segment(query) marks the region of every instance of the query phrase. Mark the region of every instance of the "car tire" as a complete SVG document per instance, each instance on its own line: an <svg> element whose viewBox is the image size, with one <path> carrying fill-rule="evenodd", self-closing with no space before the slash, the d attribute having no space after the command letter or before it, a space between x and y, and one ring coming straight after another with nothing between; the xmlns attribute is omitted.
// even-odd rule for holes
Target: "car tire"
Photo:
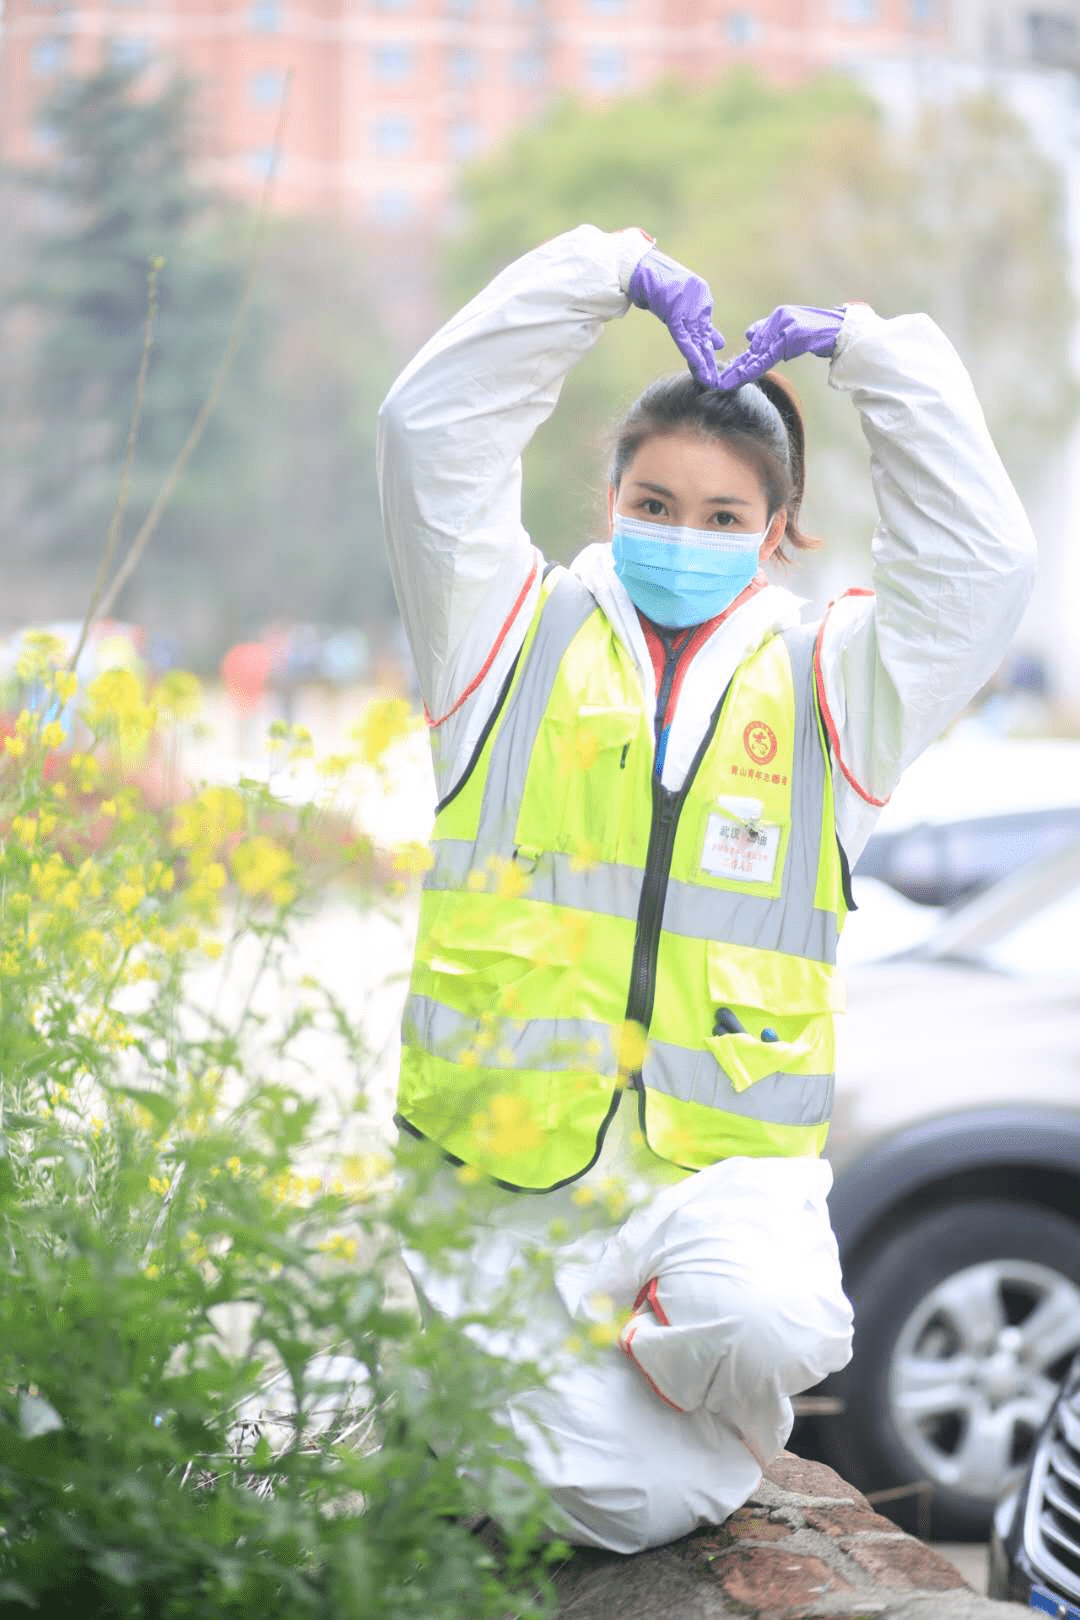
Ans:
<svg viewBox="0 0 1080 1620"><path fill-rule="evenodd" d="M1050 1381L1061 1377L1070 1358L1067 1351L1038 1369L1039 1348L1029 1357L1010 1342L1017 1378L1033 1380L1030 1392L1020 1388L1007 1413L1012 1363L1004 1353L971 1355L954 1328L965 1319L948 1304L1002 1284L997 1290L1013 1342L1031 1299L1060 1297L1068 1310L1073 1288L1080 1308L1080 1224L1034 1204L986 1199L951 1204L919 1218L858 1262L845 1281L856 1315L853 1361L821 1389L844 1404L840 1415L821 1420L819 1451L851 1484L876 1497L882 1512L915 1534L953 1540L983 1540L990 1532L995 1494L955 1487L942 1478L966 1452L961 1442L982 1414L995 1412L1012 1436L1008 1466L1019 1469L1040 1425L1012 1424L1012 1413L1038 1407ZM915 1420L901 1409L904 1369L935 1370L951 1355L966 1357L952 1365L979 1368L971 1377L941 1372L949 1386L980 1402L961 1416L936 1414ZM999 1347L1002 1335L987 1328L987 1344ZM903 1489L921 1482L924 1488L908 1493ZM942 1383L936 1384L933 1399L941 1399ZM1043 1342L1046 1353L1054 1344L1048 1335ZM956 1453L948 1451L955 1430ZM967 1326L978 1326L976 1310Z"/></svg>

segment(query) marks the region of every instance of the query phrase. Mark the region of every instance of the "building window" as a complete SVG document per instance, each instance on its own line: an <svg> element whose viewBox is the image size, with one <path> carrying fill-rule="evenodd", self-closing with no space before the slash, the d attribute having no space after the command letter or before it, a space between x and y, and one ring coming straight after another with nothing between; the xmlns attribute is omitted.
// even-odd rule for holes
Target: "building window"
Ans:
<svg viewBox="0 0 1080 1620"><path fill-rule="evenodd" d="M283 18L283 8L279 0L254 0L249 12L249 25L252 32L265 33L275 33L281 30Z"/></svg>
<svg viewBox="0 0 1080 1620"><path fill-rule="evenodd" d="M615 90L624 85L626 80L626 59L623 51L613 48L598 48L587 53L585 62L587 82L591 88L605 90Z"/></svg>
<svg viewBox="0 0 1080 1620"><path fill-rule="evenodd" d="M375 46L372 55L372 64L375 77L385 83L402 83L409 78L413 69L413 53L411 47L402 43L389 43Z"/></svg>
<svg viewBox="0 0 1080 1620"><path fill-rule="evenodd" d="M374 126L373 137L376 151L384 156L393 157L405 156L412 148L414 143L414 129L412 121L406 118L397 116L387 116L377 120Z"/></svg>
<svg viewBox="0 0 1080 1620"><path fill-rule="evenodd" d="M514 85L529 86L539 84L543 78L544 70L543 57L539 51L530 49L516 52L511 60L511 78Z"/></svg>
<svg viewBox="0 0 1080 1620"><path fill-rule="evenodd" d="M448 70L451 83L460 88L474 83L479 76L479 54L469 47L457 47L450 51L448 59Z"/></svg>
<svg viewBox="0 0 1080 1620"><path fill-rule="evenodd" d="M728 14L724 27L725 34L729 43L736 46L745 46L751 44L758 34L758 23L756 17L748 11L735 11Z"/></svg>
<svg viewBox="0 0 1080 1620"><path fill-rule="evenodd" d="M273 169L275 160L275 150L271 145L251 150L247 155L246 161L248 170L253 177L259 180L264 181L268 179Z"/></svg>
<svg viewBox="0 0 1080 1620"><path fill-rule="evenodd" d="M59 147L61 140L60 132L54 124L43 118L35 122L33 129L34 144L40 152L53 152Z"/></svg>
<svg viewBox="0 0 1080 1620"><path fill-rule="evenodd" d="M125 35L111 38L107 44L108 61L112 66L123 69L135 69L141 67L147 60L150 54L150 49L148 41L138 36Z"/></svg>
<svg viewBox="0 0 1080 1620"><path fill-rule="evenodd" d="M1073 67L1077 64L1078 50L1078 37L1077 26L1073 19L1058 13L1032 11L1027 14L1027 32L1029 55L1036 62L1046 66Z"/></svg>
<svg viewBox="0 0 1080 1620"><path fill-rule="evenodd" d="M840 20L848 24L859 25L873 24L879 20L879 0L839 0L838 12Z"/></svg>
<svg viewBox="0 0 1080 1620"><path fill-rule="evenodd" d="M284 91L286 76L284 70L273 68L265 68L251 75L248 82L248 98L253 105L264 107L274 107L280 104Z"/></svg>
<svg viewBox="0 0 1080 1620"><path fill-rule="evenodd" d="M918 27L928 26L936 21L937 0L908 0L909 21L912 25Z"/></svg>
<svg viewBox="0 0 1080 1620"><path fill-rule="evenodd" d="M50 77L61 71L65 64L67 55L67 42L60 37L50 36L39 39L34 45L30 54L31 68L37 77Z"/></svg>
<svg viewBox="0 0 1080 1620"><path fill-rule="evenodd" d="M378 222L385 225L396 225L404 222L411 216L413 209L411 194L402 188L392 188L381 192L375 197L374 214Z"/></svg>
<svg viewBox="0 0 1080 1620"><path fill-rule="evenodd" d="M450 131L450 146L453 157L464 162L476 153L480 144L480 129L474 121L462 120L453 125Z"/></svg>

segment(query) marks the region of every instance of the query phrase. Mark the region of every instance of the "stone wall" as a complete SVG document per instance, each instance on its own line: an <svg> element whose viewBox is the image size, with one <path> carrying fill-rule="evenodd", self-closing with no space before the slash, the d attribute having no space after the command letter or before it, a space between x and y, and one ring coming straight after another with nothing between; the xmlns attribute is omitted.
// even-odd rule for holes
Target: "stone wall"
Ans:
<svg viewBox="0 0 1080 1620"><path fill-rule="evenodd" d="M556 1574L561 1620L844 1620L999 1620L1031 1614L1030 1610L976 1596L951 1563L936 1551L899 1530L829 1468L784 1454L769 1470L758 1492L722 1526L628 1559L580 1550Z"/></svg>

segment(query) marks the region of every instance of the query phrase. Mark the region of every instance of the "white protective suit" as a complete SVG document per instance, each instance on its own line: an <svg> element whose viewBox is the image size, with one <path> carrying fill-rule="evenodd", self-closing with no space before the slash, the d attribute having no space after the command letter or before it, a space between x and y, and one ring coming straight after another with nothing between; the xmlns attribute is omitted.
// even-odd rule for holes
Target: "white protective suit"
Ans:
<svg viewBox="0 0 1080 1620"><path fill-rule="evenodd" d="M514 1402L509 1417L562 1514L558 1529L574 1542L630 1553L722 1520L746 1499L791 1432L791 1397L847 1362L852 1328L825 1202L832 1175L824 1161L735 1158L688 1177L647 1153L629 1107L617 1113L597 1165L573 1185L542 1196L507 1193L495 1220L478 1229L466 1277L438 1276L416 1260L413 1275L429 1308L455 1314L502 1287L509 1269L557 1217L580 1221L582 1204L596 1189L617 1184L636 1211L621 1225L598 1226L558 1250L555 1290L535 1288L525 1333L497 1348L545 1362L553 1371L547 1390ZM585 224L513 262L423 347L396 382L380 412L379 476L394 581L430 719L437 788L445 796L466 767L524 637L540 585L543 561L521 524L521 453L554 406L567 371L630 306L626 287L650 240L636 228L609 234ZM943 730L996 670L1033 586L1035 547L1028 521L992 443L967 373L944 334L924 314L882 319L862 304L848 307L828 373L830 385L851 394L867 438L880 520L873 539L874 594L849 594L830 608L822 642L820 690L834 764L838 834L852 865L902 770ZM670 729L661 780L671 790L680 787L717 699L738 664L771 632L799 621L800 600L770 584L728 614L690 662ZM609 544L588 545L572 565L636 660L650 721L656 698L654 672L636 611L615 573ZM637 1308L615 1347L591 1359L565 1351L575 1328L609 1308ZM448 1171L447 1196L464 1195Z"/></svg>

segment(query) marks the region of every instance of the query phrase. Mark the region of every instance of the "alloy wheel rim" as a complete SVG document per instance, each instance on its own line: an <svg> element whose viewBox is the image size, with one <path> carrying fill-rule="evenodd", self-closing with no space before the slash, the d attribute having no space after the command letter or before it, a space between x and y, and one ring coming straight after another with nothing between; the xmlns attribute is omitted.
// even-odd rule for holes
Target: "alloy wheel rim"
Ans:
<svg viewBox="0 0 1080 1620"><path fill-rule="evenodd" d="M1080 1344L1080 1287L1054 1268L1034 1262L1005 1259L985 1262L954 1272L929 1292L905 1321L895 1343L888 1370L888 1406L896 1432L924 1476L934 1484L982 1501L994 1502L1022 1468L1055 1397L1063 1370Z"/></svg>

